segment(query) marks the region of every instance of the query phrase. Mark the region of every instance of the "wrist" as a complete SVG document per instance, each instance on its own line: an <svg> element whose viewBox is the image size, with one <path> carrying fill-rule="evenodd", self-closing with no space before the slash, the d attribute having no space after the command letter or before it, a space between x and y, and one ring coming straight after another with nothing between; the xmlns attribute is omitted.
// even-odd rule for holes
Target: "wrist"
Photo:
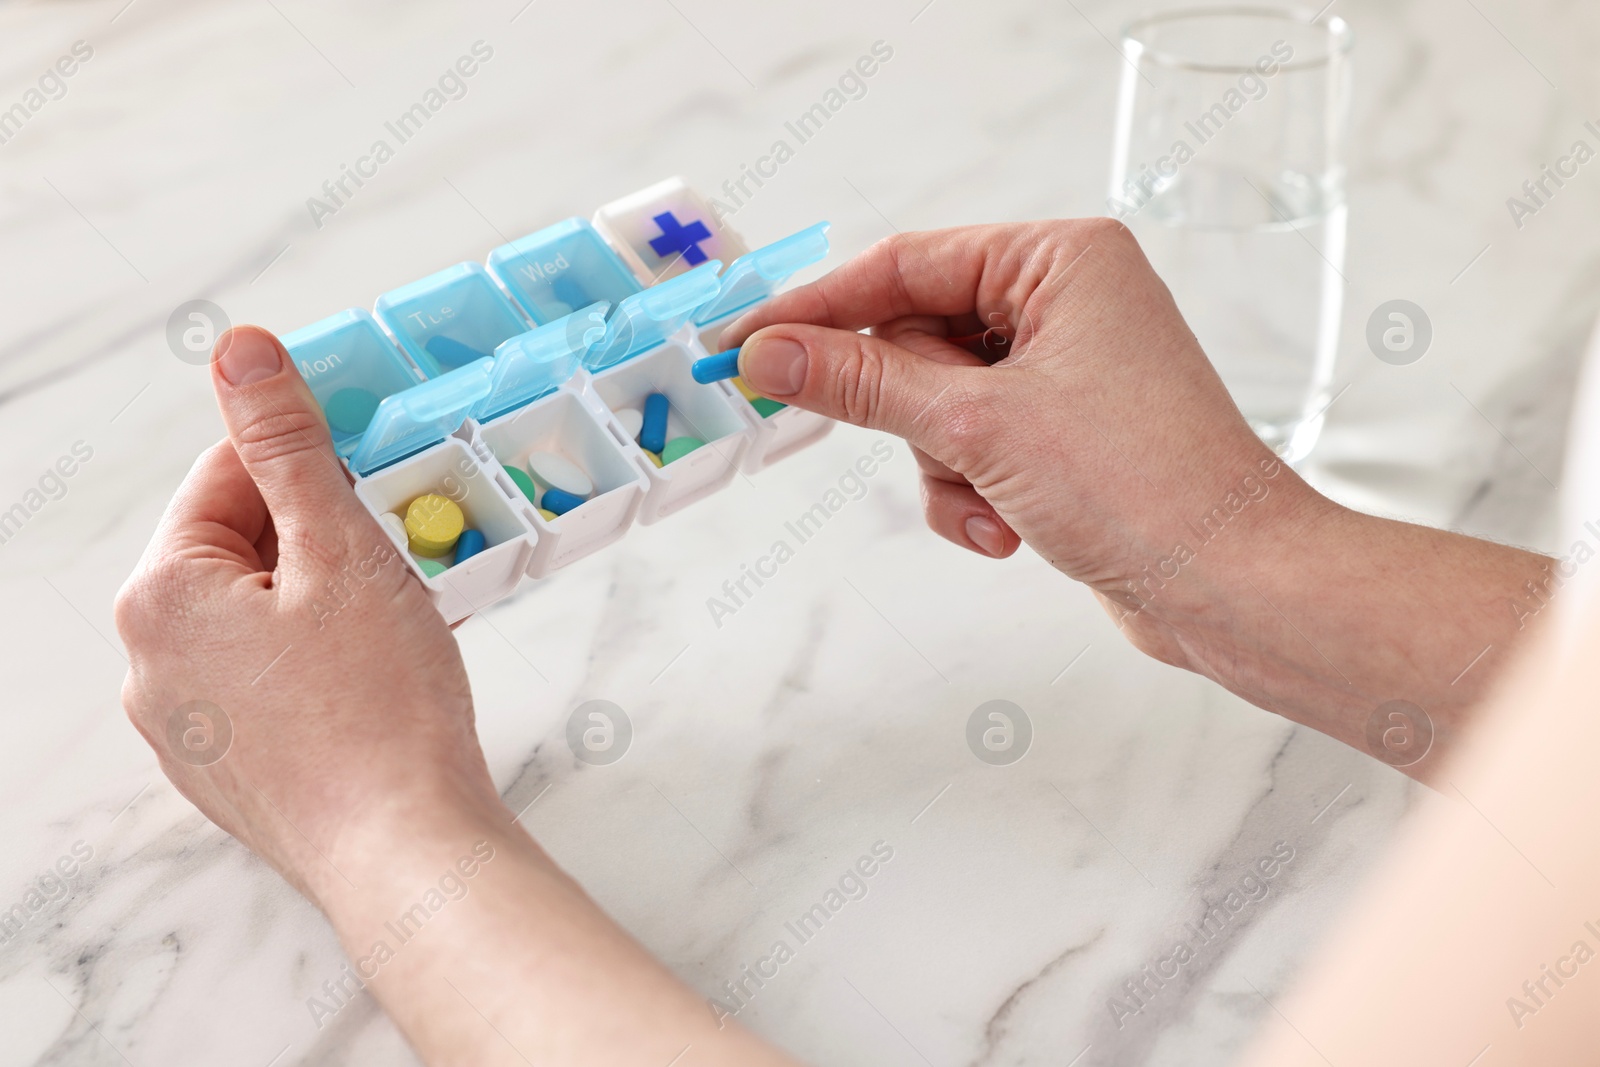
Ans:
<svg viewBox="0 0 1600 1067"><path fill-rule="evenodd" d="M1193 589L1202 599L1179 602L1195 618L1209 627L1230 626L1276 591L1295 590L1297 599L1316 595L1315 587L1329 571L1324 565L1333 557L1349 553L1360 541L1351 532L1351 524L1367 519L1317 492L1287 465L1280 464L1279 474L1261 480L1265 493L1236 512L1225 506L1213 507L1205 521L1189 524L1198 544L1196 554L1205 554L1205 567Z"/></svg>
<svg viewBox="0 0 1600 1067"><path fill-rule="evenodd" d="M452 782L436 782L405 789L377 798L343 823L324 859L305 880L309 894L342 933L365 924L374 915L388 915L397 904L408 904L442 879L470 879L485 864L511 853L542 865L549 861L488 786L480 790Z"/></svg>
<svg viewBox="0 0 1600 1067"><path fill-rule="evenodd" d="M1173 508L1149 543L1163 546L1127 580L1101 590L1119 627L1136 646L1159 659L1228 683L1212 665L1226 664L1248 638L1240 624L1279 599L1276 591L1292 588L1302 592L1324 572L1319 563L1350 543L1346 525L1356 515L1314 490L1289 467L1264 450L1233 470L1246 473L1194 491Z"/></svg>

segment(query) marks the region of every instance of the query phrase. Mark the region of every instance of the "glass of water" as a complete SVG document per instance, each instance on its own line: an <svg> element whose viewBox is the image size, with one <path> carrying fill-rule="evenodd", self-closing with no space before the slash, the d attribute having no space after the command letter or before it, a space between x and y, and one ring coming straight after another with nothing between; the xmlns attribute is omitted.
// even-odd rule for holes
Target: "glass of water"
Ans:
<svg viewBox="0 0 1600 1067"><path fill-rule="evenodd" d="M1137 19L1122 37L1123 66L1108 208L1134 231L1241 410L1262 439L1289 463L1308 455L1321 430L1334 371L1343 301L1346 220L1344 153L1350 96L1352 32L1342 19L1311 10L1257 7L1179 9Z"/></svg>

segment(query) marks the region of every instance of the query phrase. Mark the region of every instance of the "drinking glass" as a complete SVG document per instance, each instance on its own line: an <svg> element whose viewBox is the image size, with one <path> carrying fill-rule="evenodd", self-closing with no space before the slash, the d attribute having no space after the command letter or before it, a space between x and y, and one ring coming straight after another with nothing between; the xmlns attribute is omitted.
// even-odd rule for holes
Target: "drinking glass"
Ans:
<svg viewBox="0 0 1600 1067"><path fill-rule="evenodd" d="M1350 100L1352 32L1343 20L1320 12L1268 7L1233 6L1169 11L1137 19L1122 33L1123 64L1108 207L1133 230L1239 407L1260 437L1289 463L1308 455L1321 431L1336 357L1343 301L1346 222L1344 153Z"/></svg>

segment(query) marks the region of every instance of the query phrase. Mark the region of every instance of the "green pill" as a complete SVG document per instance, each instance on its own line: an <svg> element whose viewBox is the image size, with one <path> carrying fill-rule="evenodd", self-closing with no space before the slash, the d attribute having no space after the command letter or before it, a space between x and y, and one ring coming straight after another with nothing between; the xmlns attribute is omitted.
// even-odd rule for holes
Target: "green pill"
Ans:
<svg viewBox="0 0 1600 1067"><path fill-rule="evenodd" d="M420 570L429 578L435 577L444 573L447 569L447 564L440 560L423 557L412 556Z"/></svg>
<svg viewBox="0 0 1600 1067"><path fill-rule="evenodd" d="M758 397L750 401L753 407L760 413L763 418L769 418L777 412L783 410L787 405L765 397Z"/></svg>
<svg viewBox="0 0 1600 1067"><path fill-rule="evenodd" d="M539 494L538 490L529 474L519 467L513 467L507 466L506 471L518 488L526 498L537 506L539 502Z"/></svg>
<svg viewBox="0 0 1600 1067"><path fill-rule="evenodd" d="M666 443L661 453L661 457L663 465L669 464L704 446L705 442L691 436L683 436L672 439Z"/></svg>
<svg viewBox="0 0 1600 1067"><path fill-rule="evenodd" d="M344 388L333 393L329 398L324 409L330 426L335 432L349 435L363 433L370 423L381 401L375 394L361 388Z"/></svg>

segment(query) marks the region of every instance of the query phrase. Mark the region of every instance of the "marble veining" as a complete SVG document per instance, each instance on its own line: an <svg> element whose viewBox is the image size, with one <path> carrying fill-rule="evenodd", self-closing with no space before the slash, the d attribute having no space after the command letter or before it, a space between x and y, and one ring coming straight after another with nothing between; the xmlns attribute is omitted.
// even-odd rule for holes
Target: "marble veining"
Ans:
<svg viewBox="0 0 1600 1067"><path fill-rule="evenodd" d="M897 230L1103 210L1119 57L1105 40L1143 4L911 3L577 3L245 5L101 1L0 6L0 107L78 39L96 56L0 153L0 508L21 496L53 459L81 439L95 458L0 551L7 726L0 750L0 905L23 900L77 843L93 854L0 950L0 1064L395 1064L415 1062L391 1023L363 995L318 1029L306 1003L346 960L322 917L170 788L117 706L124 670L109 604L192 457L221 433L203 371L172 358L162 334L173 307L202 295L242 320L287 330L675 172L712 192L756 157L875 40L891 44L895 58L735 216L745 236L764 242L828 217L838 260ZM553 577L460 629L490 765L511 809L605 907L708 998L717 997L879 841L894 855L736 1014L809 1062L837 1064L1227 1064L1262 1027L1420 793L1396 772L1131 651L1092 600L1027 553L999 565L968 557L925 532L906 448L736 616L715 627L705 600L877 439L842 427L819 445ZM1487 4L1479 15L1442 0L1340 0L1358 35L1347 303L1334 408L1308 475L1351 505L1552 549L1571 382L1600 302L1600 256L1578 238L1600 223L1600 174L1586 174L1518 231L1504 203L1591 115L1600 15L1583 3ZM475 39L496 49L478 78L341 211L315 226L304 201ZM634 719L634 747L619 764L590 768L567 752L561 729L572 707L595 696L618 701ZM1436 324L1435 351L1409 368L1378 363L1362 341L1370 309L1396 296L1421 303ZM1028 757L1006 768L981 765L964 746L966 716L994 697L1024 706L1037 731ZM1212 939L1186 933L1279 846L1294 856ZM1111 1006L1184 936L1194 957L1128 1015Z"/></svg>

